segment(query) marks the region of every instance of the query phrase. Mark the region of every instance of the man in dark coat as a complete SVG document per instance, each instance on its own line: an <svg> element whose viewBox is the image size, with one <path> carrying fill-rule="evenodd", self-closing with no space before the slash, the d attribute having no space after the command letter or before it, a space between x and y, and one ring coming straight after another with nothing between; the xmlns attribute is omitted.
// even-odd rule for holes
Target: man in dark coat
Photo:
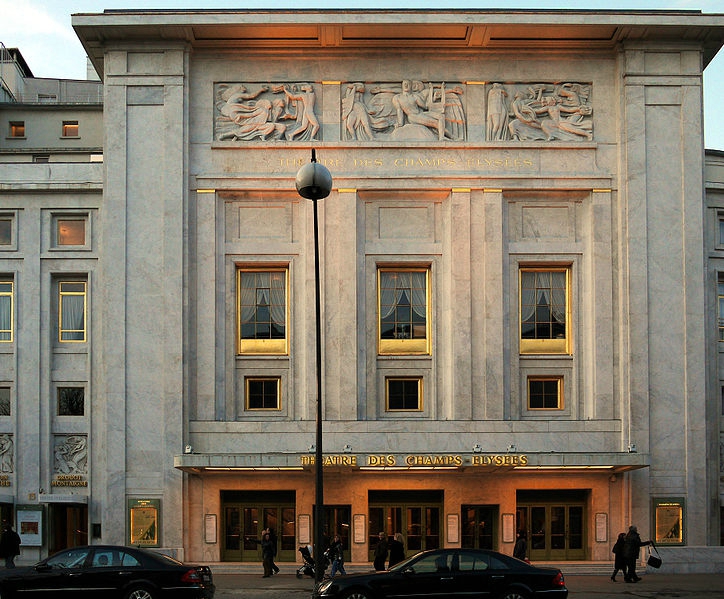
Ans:
<svg viewBox="0 0 724 599"><path fill-rule="evenodd" d="M7 569L15 568L14 558L20 554L20 547L21 541L19 536L12 528L9 522L4 521L0 538L0 558L5 558L5 565Z"/></svg>
<svg viewBox="0 0 724 599"><path fill-rule="evenodd" d="M383 532L378 532L378 542L375 548L374 561L374 567L376 571L385 570L385 562L387 558L388 550L388 544L386 534Z"/></svg>
<svg viewBox="0 0 724 599"><path fill-rule="evenodd" d="M644 542L641 539L636 526L630 526L627 534L624 540L623 554L626 564L626 569L624 578L625 582L635 583L642 579L636 575L636 563L640 554L640 549L642 546L653 545L651 540Z"/></svg>

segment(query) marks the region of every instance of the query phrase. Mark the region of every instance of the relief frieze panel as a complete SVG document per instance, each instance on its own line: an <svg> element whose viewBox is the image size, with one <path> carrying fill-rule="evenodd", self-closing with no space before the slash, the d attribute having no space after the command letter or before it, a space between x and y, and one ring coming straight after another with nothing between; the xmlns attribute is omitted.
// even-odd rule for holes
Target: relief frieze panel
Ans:
<svg viewBox="0 0 724 599"><path fill-rule="evenodd" d="M231 140L238 141L262 141L275 140L302 141L319 140L320 125L316 113L316 92L314 84L307 82L296 83L264 84L220 83L215 85L214 95L215 100L214 137L217 141Z"/></svg>
<svg viewBox="0 0 724 599"><path fill-rule="evenodd" d="M410 141L464 141L466 136L466 123L462 97L464 93L462 85L442 82L425 82L418 80L404 80L398 83L378 83L369 85L358 82L347 83L342 95L342 140L375 140Z"/></svg>
<svg viewBox="0 0 724 599"><path fill-rule="evenodd" d="M482 94L474 93L468 101L466 94L467 84L407 79L397 82L342 82L333 88L339 96L339 141L435 142L478 140L493 142L512 142L593 141L592 84L577 82L551 82L486 83ZM284 141L321 141L318 101L324 86L310 82L252 83L215 83L214 141L257 142ZM476 121L482 123L469 132L466 111L481 114Z"/></svg>
<svg viewBox="0 0 724 599"><path fill-rule="evenodd" d="M591 85L585 83L565 82L563 83L522 83L514 84L492 83L487 92L486 141L504 141L508 140L523 141L591 141L593 137L593 124L591 100Z"/></svg>

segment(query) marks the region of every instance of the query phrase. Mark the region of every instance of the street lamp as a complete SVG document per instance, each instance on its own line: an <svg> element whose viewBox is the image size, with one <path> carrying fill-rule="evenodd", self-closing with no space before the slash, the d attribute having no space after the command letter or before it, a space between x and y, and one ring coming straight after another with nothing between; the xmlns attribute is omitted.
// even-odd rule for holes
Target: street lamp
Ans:
<svg viewBox="0 0 724 599"><path fill-rule="evenodd" d="M319 583L322 579L323 573L321 566L323 559L324 513L323 484L322 423L323 422L321 369L322 365L321 344L321 314L318 221L317 201L326 197L330 194L332 186L332 178L328 168L316 162L316 153L313 147L310 163L300 168L296 176L296 189L300 196L313 201L314 227L315 282L316 287L315 296L316 320L316 369L317 391L316 433L315 456L315 489L314 534L315 581Z"/></svg>

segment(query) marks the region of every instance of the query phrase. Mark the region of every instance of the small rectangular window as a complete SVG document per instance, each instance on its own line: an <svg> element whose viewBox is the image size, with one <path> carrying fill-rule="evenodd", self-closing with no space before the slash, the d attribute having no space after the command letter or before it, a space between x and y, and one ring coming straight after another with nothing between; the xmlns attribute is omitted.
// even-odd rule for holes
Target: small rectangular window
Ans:
<svg viewBox="0 0 724 599"><path fill-rule="evenodd" d="M720 215L718 222L719 226L718 237L718 245L720 246L724 246L724 215Z"/></svg>
<svg viewBox="0 0 724 599"><path fill-rule="evenodd" d="M86 342L86 283L77 281L71 282L59 282L59 341L64 342Z"/></svg>
<svg viewBox="0 0 724 599"><path fill-rule="evenodd" d="M86 218L81 218L59 217L56 222L57 226L56 234L57 236L57 245L62 246L82 246L86 244Z"/></svg>
<svg viewBox="0 0 724 599"><path fill-rule="evenodd" d="M563 409L563 378L555 376L553 377L528 377L528 410L559 410Z"/></svg>
<svg viewBox="0 0 724 599"><path fill-rule="evenodd" d="M78 121L63 121L62 132L62 137L79 137L79 125Z"/></svg>
<svg viewBox="0 0 724 599"><path fill-rule="evenodd" d="M58 407L58 416L84 416L84 387L58 387L57 391Z"/></svg>
<svg viewBox="0 0 724 599"><path fill-rule="evenodd" d="M5 216L0 216L0 246L12 245L12 241L13 219Z"/></svg>
<svg viewBox="0 0 724 599"><path fill-rule="evenodd" d="M11 391L10 387L0 387L0 416L11 416Z"/></svg>
<svg viewBox="0 0 724 599"><path fill-rule="evenodd" d="M238 269L238 316L239 354L286 354L288 350L287 303L288 270L284 268L278 269Z"/></svg>
<svg viewBox="0 0 724 599"><path fill-rule="evenodd" d="M50 161L50 155L48 154L33 154L32 159L33 163L49 163Z"/></svg>
<svg viewBox="0 0 724 599"><path fill-rule="evenodd" d="M9 132L9 136L13 138L23 138L26 136L25 125L24 121L11 121L9 124L10 129Z"/></svg>
<svg viewBox="0 0 724 599"><path fill-rule="evenodd" d="M390 377L386 379L387 393L386 411L422 411L422 378L418 377Z"/></svg>
<svg viewBox="0 0 724 599"><path fill-rule="evenodd" d="M264 378L246 378L246 410L281 410L280 393L281 379L278 377L268 377Z"/></svg>
<svg viewBox="0 0 724 599"><path fill-rule="evenodd" d="M12 281L0 280L0 342L13 342L13 325L14 311L13 307L14 299L14 285Z"/></svg>

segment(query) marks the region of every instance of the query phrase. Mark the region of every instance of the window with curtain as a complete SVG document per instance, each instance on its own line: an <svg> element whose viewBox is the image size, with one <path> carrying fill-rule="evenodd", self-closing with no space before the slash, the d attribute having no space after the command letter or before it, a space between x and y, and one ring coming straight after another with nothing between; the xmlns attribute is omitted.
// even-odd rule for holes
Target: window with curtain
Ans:
<svg viewBox="0 0 724 599"><path fill-rule="evenodd" d="M520 268L520 354L564 353L570 353L569 308L569 290L570 268Z"/></svg>
<svg viewBox="0 0 724 599"><path fill-rule="evenodd" d="M387 396L386 407L386 411L421 411L423 408L422 399L422 378L418 377L400 378L402 377L390 377L386 379L386 392Z"/></svg>
<svg viewBox="0 0 724 599"><path fill-rule="evenodd" d="M86 282L74 281L62 281L58 283L59 297L59 342L86 342Z"/></svg>
<svg viewBox="0 0 724 599"><path fill-rule="evenodd" d="M0 281L0 342L13 342L13 281Z"/></svg>
<svg viewBox="0 0 724 599"><path fill-rule="evenodd" d="M378 273L379 319L379 354L430 354L429 297L428 288L429 268L405 269L395 269L379 268Z"/></svg>
<svg viewBox="0 0 724 599"><path fill-rule="evenodd" d="M288 269L238 269L238 292L239 354L284 354L288 353L287 318L287 303Z"/></svg>
<svg viewBox="0 0 724 599"><path fill-rule="evenodd" d="M541 377L528 377L528 410L559 410L563 409L563 378L559 376Z"/></svg>
<svg viewBox="0 0 724 599"><path fill-rule="evenodd" d="M246 379L246 410L280 410L280 391L281 379L277 377L254 378L250 377Z"/></svg>

